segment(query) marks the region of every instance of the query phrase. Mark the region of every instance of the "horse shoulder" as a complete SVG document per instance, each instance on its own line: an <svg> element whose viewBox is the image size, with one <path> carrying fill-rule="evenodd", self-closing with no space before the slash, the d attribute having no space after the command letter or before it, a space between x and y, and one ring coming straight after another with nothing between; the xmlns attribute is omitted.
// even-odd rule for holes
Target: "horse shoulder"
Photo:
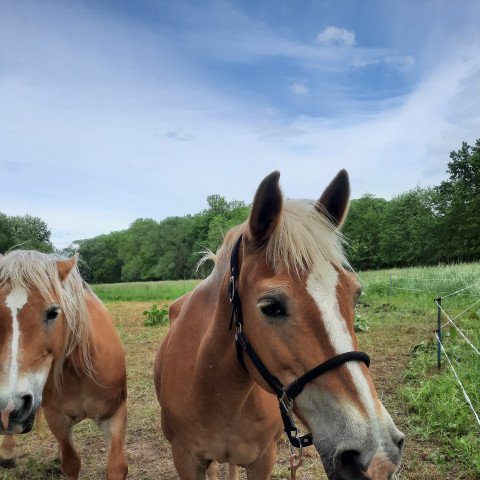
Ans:
<svg viewBox="0 0 480 480"><path fill-rule="evenodd" d="M188 292L180 297L170 304L169 309L169 317L170 325L172 325L174 321L178 318L183 307L187 301L191 296L192 292Z"/></svg>

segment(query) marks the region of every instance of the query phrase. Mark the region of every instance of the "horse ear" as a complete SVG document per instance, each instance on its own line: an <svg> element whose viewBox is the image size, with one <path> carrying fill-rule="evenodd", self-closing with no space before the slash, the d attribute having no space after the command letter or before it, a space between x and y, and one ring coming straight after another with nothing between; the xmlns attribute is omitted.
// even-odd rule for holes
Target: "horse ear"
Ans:
<svg viewBox="0 0 480 480"><path fill-rule="evenodd" d="M260 184L256 192L248 222L248 234L250 239L256 243L260 243L268 239L276 227L281 211L283 203L282 194L279 185L279 180L280 174L277 170L266 176Z"/></svg>
<svg viewBox="0 0 480 480"><path fill-rule="evenodd" d="M348 173L345 169L341 169L325 190L316 204L315 207L319 212L327 216L334 224L338 228L343 224L348 210L350 193L350 186Z"/></svg>
<svg viewBox="0 0 480 480"><path fill-rule="evenodd" d="M63 281L68 276L72 269L76 267L78 259L78 253L77 253L68 259L62 260L57 261L56 264L60 279Z"/></svg>

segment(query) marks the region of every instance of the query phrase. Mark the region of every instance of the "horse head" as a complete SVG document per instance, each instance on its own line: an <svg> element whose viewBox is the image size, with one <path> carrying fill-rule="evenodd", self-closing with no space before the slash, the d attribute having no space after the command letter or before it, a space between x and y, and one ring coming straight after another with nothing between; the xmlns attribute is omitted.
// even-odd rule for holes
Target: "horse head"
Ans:
<svg viewBox="0 0 480 480"><path fill-rule="evenodd" d="M241 322L237 321L237 342L243 343L245 365L251 377L260 385L280 397L278 390L248 352L243 336L266 368L266 372L282 385L289 385L327 361L342 359L319 375L309 379L291 401L291 407L311 431L313 442L321 457L329 478L348 480L367 477L376 480L386 480L397 468L400 462L404 436L397 428L378 397L367 365L368 355L359 353L354 327L355 306L361 291L360 284L348 264L343 251L343 240L340 229L348 210L350 188L347 172L342 169L316 202L284 200L279 185L279 172L274 172L263 180L256 193L249 218L237 243L238 265L234 288L241 306ZM235 231L226 240L233 244Z"/></svg>
<svg viewBox="0 0 480 480"><path fill-rule="evenodd" d="M51 369L52 363L61 356L64 349L66 333L65 299L61 295L62 285L76 266L77 258L55 260L42 253L16 250L0 258L0 434L26 433L31 430L37 409L41 406L43 389Z"/></svg>

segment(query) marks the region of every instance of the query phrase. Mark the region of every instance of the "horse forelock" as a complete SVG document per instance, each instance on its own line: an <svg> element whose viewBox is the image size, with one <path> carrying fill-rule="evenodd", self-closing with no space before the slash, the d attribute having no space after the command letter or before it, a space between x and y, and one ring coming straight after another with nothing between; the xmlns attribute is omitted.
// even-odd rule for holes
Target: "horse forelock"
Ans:
<svg viewBox="0 0 480 480"><path fill-rule="evenodd" d="M15 250L10 252L1 259L0 266L0 286L9 285L12 290L23 289L28 292L35 291L48 302L58 303L64 315L66 323L64 345L61 356L56 361L54 368L54 375L57 386L60 384L64 362L74 351L78 350L80 354L81 367L88 375L93 376L89 337L90 333L90 320L86 300L86 294L93 293L90 288L83 280L76 266L63 281L59 278L56 262L66 258L57 254L46 254L38 251L22 250Z"/></svg>

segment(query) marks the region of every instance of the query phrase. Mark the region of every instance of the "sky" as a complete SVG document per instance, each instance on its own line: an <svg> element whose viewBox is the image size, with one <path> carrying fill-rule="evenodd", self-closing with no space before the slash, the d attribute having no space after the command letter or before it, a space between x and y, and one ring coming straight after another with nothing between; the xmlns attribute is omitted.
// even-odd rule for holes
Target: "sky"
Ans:
<svg viewBox="0 0 480 480"><path fill-rule="evenodd" d="M48 1L0 0L0 211L9 215L33 214L48 222L55 247L63 248L75 240L124 229L137 217L160 219L199 212L207 207L206 196L216 194L250 203L261 179L273 170L280 170L283 193L289 198L316 198L341 167L349 170L353 199L368 193L388 199L417 186L429 187L445 179L449 153L480 136L480 1L388 1L356 0L168 1Z"/></svg>

